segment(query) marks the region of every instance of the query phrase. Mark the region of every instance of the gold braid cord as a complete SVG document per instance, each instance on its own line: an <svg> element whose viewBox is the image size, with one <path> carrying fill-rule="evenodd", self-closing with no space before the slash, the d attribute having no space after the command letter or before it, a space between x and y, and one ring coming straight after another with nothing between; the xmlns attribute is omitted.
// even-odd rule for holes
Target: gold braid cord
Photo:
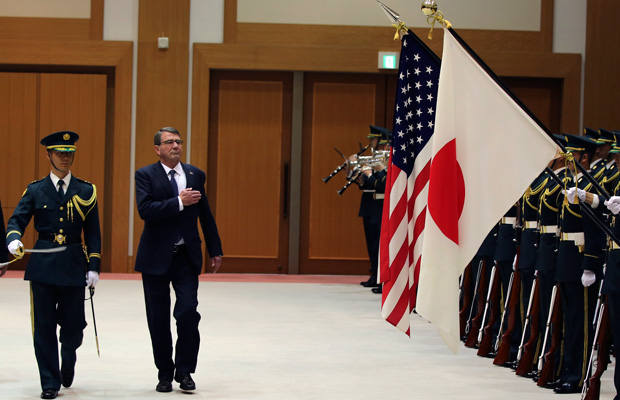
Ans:
<svg viewBox="0 0 620 400"><path fill-rule="evenodd" d="M431 27L427 38L432 39L432 33L435 26L435 22L438 22L445 27L449 29L451 28L451 23L447 20L445 20L443 15L441 11L437 11L431 15L427 17L427 23L432 26Z"/></svg>
<svg viewBox="0 0 620 400"><path fill-rule="evenodd" d="M408 27L401 21L400 20L398 24L392 24L392 26L396 28L396 34L395 32L394 39L395 41L400 39L400 33L402 32L403 34L407 32L408 32Z"/></svg>
<svg viewBox="0 0 620 400"><path fill-rule="evenodd" d="M97 195L96 187L93 183L93 193L90 199L86 200L82 199L78 195L74 195L67 204L67 219L70 219L73 223L73 209L75 209L84 221L88 214L92 209L96 203ZM87 208L86 211L83 211L82 207Z"/></svg>

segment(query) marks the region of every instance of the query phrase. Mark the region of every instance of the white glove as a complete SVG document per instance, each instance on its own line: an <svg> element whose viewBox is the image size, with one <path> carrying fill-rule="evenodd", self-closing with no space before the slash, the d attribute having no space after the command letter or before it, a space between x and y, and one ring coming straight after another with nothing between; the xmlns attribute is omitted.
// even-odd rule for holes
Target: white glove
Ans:
<svg viewBox="0 0 620 400"><path fill-rule="evenodd" d="M586 192L583 190L578 188L572 187L566 191L565 194L568 200L571 204L575 204L575 193L577 194L577 198L582 202L584 202L586 197Z"/></svg>
<svg viewBox="0 0 620 400"><path fill-rule="evenodd" d="M19 240L12 240L7 247L10 253L16 257L16 258L21 259L24 255L24 247L21 241Z"/></svg>
<svg viewBox="0 0 620 400"><path fill-rule="evenodd" d="M86 275L86 287L91 286L94 288L98 282L99 280L99 275L97 272L93 271L88 271L88 273Z"/></svg>
<svg viewBox="0 0 620 400"><path fill-rule="evenodd" d="M604 203L607 208L614 214L616 214L620 213L620 196L613 196L609 198L611 199L605 201Z"/></svg>
<svg viewBox="0 0 620 400"><path fill-rule="evenodd" d="M584 271L581 278L582 285L585 287L589 287L590 286L595 282L596 278L595 273L589 270L584 270Z"/></svg>

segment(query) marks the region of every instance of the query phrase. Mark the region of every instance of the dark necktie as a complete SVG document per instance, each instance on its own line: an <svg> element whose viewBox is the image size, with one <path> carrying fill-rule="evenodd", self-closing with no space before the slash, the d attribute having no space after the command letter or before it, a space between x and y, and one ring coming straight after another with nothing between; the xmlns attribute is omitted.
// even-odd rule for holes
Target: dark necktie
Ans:
<svg viewBox="0 0 620 400"><path fill-rule="evenodd" d="M178 197L179 194L178 187L177 183L175 179L175 175L176 171L174 170L170 170L169 172L170 180L173 191L174 197ZM178 231L175 236L175 244L180 242L182 238L182 235Z"/></svg>
<svg viewBox="0 0 620 400"><path fill-rule="evenodd" d="M61 198L65 195L64 194L63 186L65 182L63 180L59 180L57 186L58 184L58 192Z"/></svg>
<svg viewBox="0 0 620 400"><path fill-rule="evenodd" d="M177 196L179 195L177 181L176 183L175 176L176 171L174 170L170 170L169 174L170 176L170 180L174 195Z"/></svg>

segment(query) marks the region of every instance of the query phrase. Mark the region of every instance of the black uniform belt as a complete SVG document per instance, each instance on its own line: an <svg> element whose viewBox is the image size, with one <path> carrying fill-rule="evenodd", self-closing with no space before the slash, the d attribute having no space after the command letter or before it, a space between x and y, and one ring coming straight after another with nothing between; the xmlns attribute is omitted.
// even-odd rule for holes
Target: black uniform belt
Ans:
<svg viewBox="0 0 620 400"><path fill-rule="evenodd" d="M44 240L49 241L57 243L61 245L66 244L70 244L81 243L81 236L72 235L68 235L48 233L39 233L38 240Z"/></svg>

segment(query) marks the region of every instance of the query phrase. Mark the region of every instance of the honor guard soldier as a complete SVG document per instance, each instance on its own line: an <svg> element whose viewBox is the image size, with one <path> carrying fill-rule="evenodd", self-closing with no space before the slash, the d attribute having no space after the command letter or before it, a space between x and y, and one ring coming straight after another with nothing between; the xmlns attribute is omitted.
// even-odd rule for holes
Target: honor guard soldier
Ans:
<svg viewBox="0 0 620 400"><path fill-rule="evenodd" d="M77 178L71 174L70 169L74 159L78 134L70 131L60 131L47 136L40 141L46 148L52 169L49 175L28 185L7 225L6 243L10 252L20 259L24 253L21 239L32 217L38 237L26 268L24 279L30 281L34 344L42 389L41 398L46 399L56 398L61 385L69 388L73 382L76 351L83 341L83 331L86 326L84 306L85 286L93 286L97 283L100 266L101 237L95 185ZM62 363L59 367L57 326L60 326L60 337ZM82 246L82 234L85 242Z"/></svg>
<svg viewBox="0 0 620 400"><path fill-rule="evenodd" d="M359 186L359 189L363 191L358 216L363 218L363 223L368 255L370 259L370 276L368 280L360 283L364 287L374 288L381 287L377 280L380 231L381 210L377 215L377 209L375 206L375 189L374 184L369 181L365 174L360 173L356 182ZM379 143L383 135L390 131L381 127L370 125L370 132L367 137L369 141L370 148L372 153L379 147ZM358 160L357 155L351 155L348 160L353 162ZM346 179L348 180L352 178L352 170Z"/></svg>
<svg viewBox="0 0 620 400"><path fill-rule="evenodd" d="M388 155L390 150L391 136L391 131L381 128L382 135L378 143L376 150L373 155L372 168L371 170L362 171L365 176L361 179L366 179L369 186L374 187L375 192L374 195L373 224L379 226L379 233L381 230L382 214L385 195L385 191L387 176L387 167ZM382 293L382 286L373 287L371 292L379 294Z"/></svg>
<svg viewBox="0 0 620 400"><path fill-rule="evenodd" d="M606 296L609 309L609 316L616 359L616 365L618 358L618 349L620 349L620 244L610 240L608 246L608 252L604 279L601 291L602 294ZM604 202L605 206L612 213L611 222L611 230L618 238L620 234L620 204L620 181L617 182L612 191L613 196L609 200ZM614 376L614 383L616 390L615 400L620 399L620 368L616 366ZM620 147L614 146L612 151L615 155L620 154ZM599 202L603 201L602 196L598 195ZM590 200L590 195L587 199Z"/></svg>
<svg viewBox="0 0 620 400"><path fill-rule="evenodd" d="M555 274L557 262L558 242L560 230L559 226L562 192L563 188L570 180L566 166L566 159L562 156L550 162L549 167L563 184L558 184L553 178L548 181L540 198L538 214L538 230L539 234L536 258L535 273L539 287L539 295L540 309L538 321L539 332L531 332L531 336L540 334L541 340L541 347L544 354L545 344L544 340L546 327L551 311L553 291L555 284ZM524 376L531 377L537 382L540 370ZM554 135L562 144L566 146L566 139L564 135Z"/></svg>
<svg viewBox="0 0 620 400"><path fill-rule="evenodd" d="M528 310L530 294L535 276L536 257L538 245L538 212L540 199L548 183L551 178L547 172L543 171L532 183L521 198L520 224L521 228L519 254L515 259L515 264L518 260L518 265L514 266L519 268L521 286L519 303L521 310ZM519 335L517 340L521 338L522 334L522 329L516 329ZM527 341L529 337L529 332L525 332L524 341ZM510 366L517 367L516 363Z"/></svg>
<svg viewBox="0 0 620 400"><path fill-rule="evenodd" d="M565 195L558 197L561 201L560 227L561 231L556 272L555 277L559 285L564 321L564 340L562 360L562 366L558 380L552 384L556 393L573 393L580 392L584 377L585 356L590 348L593 337L592 320L597 296L597 292L592 284L602 271L602 246L596 242L602 237L593 222L583 213L581 207L591 207L587 205L581 205L579 200L585 201L585 192L593 190L593 185L579 173L567 185ZM571 152L575 163L579 163L586 169L590 168L589 162L596 149L596 143L585 136L566 135L567 141L566 149ZM569 162L569 168L573 174L577 173L573 163Z"/></svg>

